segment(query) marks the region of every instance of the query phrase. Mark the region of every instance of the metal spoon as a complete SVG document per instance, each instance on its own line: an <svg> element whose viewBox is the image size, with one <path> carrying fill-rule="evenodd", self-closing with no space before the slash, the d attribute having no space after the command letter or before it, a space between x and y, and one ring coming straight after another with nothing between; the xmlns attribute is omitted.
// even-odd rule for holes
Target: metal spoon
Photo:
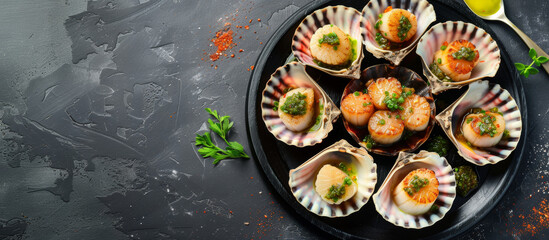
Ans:
<svg viewBox="0 0 549 240"><path fill-rule="evenodd" d="M500 1L500 6L499 10L495 13L491 15L487 16L483 16L473 11L473 9L465 2L468 7L478 16L484 19L489 20L498 20L508 25L519 35L529 48L533 48L538 54L538 56L542 56L549 57L549 55L545 52L530 38L516 26L507 18L505 14L503 0ZM541 65L548 74L549 72L549 61Z"/></svg>

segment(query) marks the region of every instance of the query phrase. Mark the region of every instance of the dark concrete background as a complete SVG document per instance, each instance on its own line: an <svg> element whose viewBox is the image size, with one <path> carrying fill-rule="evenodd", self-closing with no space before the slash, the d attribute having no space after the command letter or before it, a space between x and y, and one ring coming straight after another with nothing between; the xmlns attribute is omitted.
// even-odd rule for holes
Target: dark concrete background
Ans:
<svg viewBox="0 0 549 240"><path fill-rule="evenodd" d="M317 239L325 235L296 215L273 190L255 160L226 160L215 166L197 155L193 140L196 133L205 132L208 115L203 109L208 106L230 116L235 123L230 139L242 143L249 154L244 114L247 84L250 76L249 68L254 64L264 44L282 23L308 1L220 1L157 1L137 0L119 1L49 0L45 1L7 0L0 9L0 57L0 132L0 239ZM549 237L548 208L549 189L548 134L548 74L543 72L522 80L527 94L529 134L524 157L515 180L497 207L475 227L463 235L461 239L540 239ZM549 2L542 0L505 1L507 16L544 49L549 51ZM513 31L501 23L489 22L514 62L529 63L528 49ZM238 45L226 52L235 55L212 63L204 53L212 53L211 39L228 22L232 23ZM529 232L525 222L537 227L535 233ZM249 25L249 30L234 25Z"/></svg>

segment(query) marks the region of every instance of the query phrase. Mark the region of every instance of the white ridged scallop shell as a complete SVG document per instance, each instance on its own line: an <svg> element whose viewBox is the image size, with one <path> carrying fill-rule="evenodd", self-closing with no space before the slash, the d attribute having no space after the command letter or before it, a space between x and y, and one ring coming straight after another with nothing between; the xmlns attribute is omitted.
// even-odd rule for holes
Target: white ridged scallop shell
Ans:
<svg viewBox="0 0 549 240"><path fill-rule="evenodd" d="M434 94L450 89L460 88L477 80L489 77L494 77L498 70L501 62L500 51L495 40L484 30L472 24L459 21L448 21L443 23L439 23L433 26L419 41L416 53L421 57L423 66L423 71L431 85ZM434 60L435 52L439 50L442 45L445 41L449 43L459 39L464 39L474 44L479 53L479 62L472 71L471 76L468 80L457 82L444 82L439 79L430 71L429 66Z"/></svg>
<svg viewBox="0 0 549 240"><path fill-rule="evenodd" d="M425 0L404 0L400 1L378 0L372 0L362 9L362 28L366 30L363 33L364 45L366 46L366 50L373 54L377 58L383 58L398 66L402 60L413 50L421 36L428 28L430 24L436 21L436 14L432 5ZM388 6L391 6L395 9L404 9L409 11L416 16L417 22L417 31L416 35L407 41L408 45L402 49L394 50L387 50L381 49L375 40L376 30L374 26L379 18L379 14L383 13Z"/></svg>
<svg viewBox="0 0 549 240"><path fill-rule="evenodd" d="M367 203L373 192L377 181L377 167L372 158L365 149L352 147L346 140L341 140L322 151L296 168L289 171L289 185L293 194L299 203L312 212L320 216L333 218L346 216L357 211ZM323 200L319 194L314 190L314 184L318 171L326 164L330 164L336 166L336 168L340 162L351 163L356 167L357 184L358 188L356 194L351 198L338 205L330 204Z"/></svg>
<svg viewBox="0 0 549 240"><path fill-rule="evenodd" d="M262 118L265 123L268 130L279 140L289 145L293 145L299 147L311 146L321 142L333 128L333 124L337 119L341 112L321 87L306 73L305 66L297 62L291 62L279 68L273 73L262 94L261 108L262 112ZM315 99L318 100L318 103L323 105L321 120L319 129L315 131L311 131L293 132L286 127L280 118L277 112L273 110L274 102L279 100L282 95L284 95L284 90L290 87L299 87L312 88L315 93Z"/></svg>
<svg viewBox="0 0 549 240"><path fill-rule="evenodd" d="M450 209L456 196L456 185L455 176L453 170L444 157L440 157L437 153L429 152L423 150L416 154L401 152L387 177L379 189L372 197L377 211L383 218L394 225L406 228L418 229L430 226L443 218ZM433 212L430 211L422 215L411 215L403 212L395 205L392 195L393 190L408 173L418 168L426 168L434 171L439 184L439 194L437 199L434 204L439 207L437 211Z"/></svg>
<svg viewBox="0 0 549 240"><path fill-rule="evenodd" d="M449 138L457 148L460 155L468 161L474 164L481 166L488 164L494 164L507 158L517 146L521 136L522 130L522 123L521 114L517 104L508 91L504 89L498 84L490 83L487 81L477 81L469 85L469 89L455 102L439 114L436 119ZM471 108L480 108L488 110L496 106L503 115L506 124L506 128L510 134L509 138L503 138L496 146L484 148L471 148L465 143L458 141L455 136L460 130L462 118Z"/></svg>
<svg viewBox="0 0 549 240"><path fill-rule="evenodd" d="M356 9L349 7L339 5L337 6L330 6L316 11L306 17L299 25L294 34L291 47L293 55L301 62L306 65L316 68L331 75L341 77L355 79L360 78L360 66L364 56L362 52L362 29L360 25L362 17ZM357 57L352 63L350 67L338 70L335 70L318 66L313 60L309 47L311 38L316 30L328 24L332 24L338 27L344 32L349 35L357 41L355 46Z"/></svg>

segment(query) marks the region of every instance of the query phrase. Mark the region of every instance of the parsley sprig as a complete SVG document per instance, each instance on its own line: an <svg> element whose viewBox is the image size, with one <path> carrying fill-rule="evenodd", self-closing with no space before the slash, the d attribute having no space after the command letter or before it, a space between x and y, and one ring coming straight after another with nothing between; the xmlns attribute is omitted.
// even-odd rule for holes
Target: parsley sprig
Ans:
<svg viewBox="0 0 549 240"><path fill-rule="evenodd" d="M533 75L539 73L539 70L533 67L534 64L539 67L540 65L549 61L547 57L542 56L538 56L537 52L532 48L529 51L529 55L533 62L529 65L528 66L524 64L520 63L515 63L515 65L520 74L524 76L528 79L529 75Z"/></svg>
<svg viewBox="0 0 549 240"><path fill-rule="evenodd" d="M237 142L230 142L227 140L228 132L232 127L234 123L230 121L230 116L220 116L216 110L212 110L209 108L204 109L218 121L214 122L212 119L208 119L209 127L211 130L224 140L227 146L224 150L215 145L212 141L211 137L210 132L203 133L205 135L196 134L195 143L196 146L202 146L198 151L201 156L205 158L211 157L214 158L213 164L215 165L224 159L231 158L235 159L238 158L250 158L245 152L242 145Z"/></svg>

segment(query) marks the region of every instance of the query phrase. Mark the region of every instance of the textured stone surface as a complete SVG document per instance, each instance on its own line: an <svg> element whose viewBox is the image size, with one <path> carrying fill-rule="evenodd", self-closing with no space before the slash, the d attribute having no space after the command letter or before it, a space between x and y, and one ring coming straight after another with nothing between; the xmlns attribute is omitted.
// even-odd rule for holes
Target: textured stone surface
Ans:
<svg viewBox="0 0 549 240"><path fill-rule="evenodd" d="M259 239L318 239L325 235L298 215L275 193L255 159L227 160L214 167L209 159L199 158L194 145L194 136L207 130L205 106L219 110L236 122L229 139L242 143L249 154L245 122L245 102L251 66L255 64L264 44L284 21L307 2L283 0L279 1L221 1L150 1L144 0L122 1L10 1L4 2L0 12L0 36L3 46L0 50L0 133L0 239ZM514 182L497 207L475 227L459 238L466 239L537 239L549 237L548 225L539 225L536 234L530 233L524 225L544 211L539 206L549 198L549 124L547 120L549 111L548 74L543 71L523 81L527 95L529 133L524 158ZM505 1L507 16L544 49L549 51L548 2L544 0ZM514 62L529 63L528 48L510 28L499 22L489 22ZM216 62L209 61L213 49L210 40L230 22L237 44Z"/></svg>

